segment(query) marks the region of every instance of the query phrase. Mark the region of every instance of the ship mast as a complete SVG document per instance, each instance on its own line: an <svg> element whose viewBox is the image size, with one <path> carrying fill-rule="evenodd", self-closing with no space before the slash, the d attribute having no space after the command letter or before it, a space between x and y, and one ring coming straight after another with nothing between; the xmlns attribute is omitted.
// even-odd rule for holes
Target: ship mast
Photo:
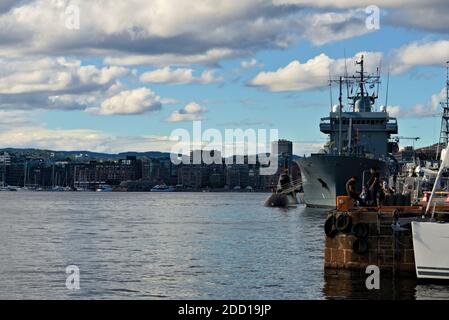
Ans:
<svg viewBox="0 0 449 320"><path fill-rule="evenodd" d="M339 96L339 137L338 152L340 156L342 152L342 111L343 107L342 98L342 92L343 78L344 77L340 76L339 83L339 91L340 89Z"/></svg>
<svg viewBox="0 0 449 320"><path fill-rule="evenodd" d="M379 88L374 89L372 96L369 96L369 89L373 89L380 84L380 79L379 68L376 75L369 74L365 74L364 55L361 56L360 60L354 63L359 66L353 75L349 76L345 59L345 74L337 79L332 79L330 74L329 77L329 81L331 90L331 101L332 111L331 111L338 120L338 137L334 138L339 140L336 148L339 155L342 155L344 147L343 144L343 92L343 87L346 83L347 97L347 102L350 107L352 112L372 112L372 107L378 97ZM339 93L338 106L333 106L332 101L332 83L336 83L338 80L339 86ZM350 149L352 136L352 122L350 120L348 132L348 149ZM364 87L368 84L369 88ZM337 109L333 107L339 107Z"/></svg>
<svg viewBox="0 0 449 320"><path fill-rule="evenodd" d="M353 85L357 88L355 95L352 95L352 88L351 91L351 96L348 96L348 100L352 100L352 107L354 112L362 111L363 112L368 112L372 111L372 107L377 99L378 99L378 95L380 83L380 76L379 69L377 70L377 74L365 74L364 55L361 55L360 61L356 61L356 65L360 66L360 69L355 73L358 74L351 77L345 77L345 81L349 84ZM361 105L361 110L356 110L356 103L358 100ZM370 97L368 90L373 88L373 93ZM368 84L369 88L364 87ZM377 89L375 88L377 85Z"/></svg>
<svg viewBox="0 0 449 320"><path fill-rule="evenodd" d="M360 65L360 71L358 71L356 72L360 74L360 84L359 82L360 88L360 93L361 97L364 97L364 57L365 56L361 55L361 60L357 62L356 63Z"/></svg>
<svg viewBox="0 0 449 320"><path fill-rule="evenodd" d="M439 158L440 151L448 146L449 134L449 61L447 61L446 64L446 100L445 102L441 102L441 105L443 109L441 125L440 133L440 137L437 148L436 160L440 159Z"/></svg>

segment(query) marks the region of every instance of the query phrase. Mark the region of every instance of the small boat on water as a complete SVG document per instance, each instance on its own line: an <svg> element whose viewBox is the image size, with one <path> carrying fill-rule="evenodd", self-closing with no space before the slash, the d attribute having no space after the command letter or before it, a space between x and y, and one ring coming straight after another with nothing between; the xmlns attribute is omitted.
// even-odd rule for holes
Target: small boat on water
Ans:
<svg viewBox="0 0 449 320"><path fill-rule="evenodd" d="M99 185L99 187L94 191L99 192L112 192L113 190L111 186L110 185L102 184L103 185Z"/></svg>
<svg viewBox="0 0 449 320"><path fill-rule="evenodd" d="M174 192L175 190L175 188L171 186L168 186L164 184L160 184L162 185L157 185L151 189L151 192Z"/></svg>
<svg viewBox="0 0 449 320"><path fill-rule="evenodd" d="M20 187L14 186L4 186L6 187L1 187L0 191L16 191L20 190Z"/></svg>
<svg viewBox="0 0 449 320"><path fill-rule="evenodd" d="M54 186L50 191L55 192L66 192L71 191L71 188L69 187L58 186Z"/></svg>

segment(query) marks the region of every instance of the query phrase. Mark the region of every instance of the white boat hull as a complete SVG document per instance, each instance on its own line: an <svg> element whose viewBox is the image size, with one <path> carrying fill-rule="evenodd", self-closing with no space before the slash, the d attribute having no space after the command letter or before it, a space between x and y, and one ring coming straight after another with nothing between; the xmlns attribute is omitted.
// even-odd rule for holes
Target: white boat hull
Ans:
<svg viewBox="0 0 449 320"><path fill-rule="evenodd" d="M449 280L449 223L423 222L412 222L413 241L415 258L416 274L419 279L445 279Z"/></svg>

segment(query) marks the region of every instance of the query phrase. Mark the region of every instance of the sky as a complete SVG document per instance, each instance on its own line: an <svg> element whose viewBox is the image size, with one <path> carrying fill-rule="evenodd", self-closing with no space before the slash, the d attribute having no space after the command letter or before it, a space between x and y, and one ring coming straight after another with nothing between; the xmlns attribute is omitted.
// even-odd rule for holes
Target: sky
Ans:
<svg viewBox="0 0 449 320"><path fill-rule="evenodd" d="M294 141L294 152L299 155L318 151L328 138L319 131L320 118L327 116L331 108L328 78L344 73L345 60L350 71L354 69L354 63L363 53L369 73L380 67L383 78L378 106L387 104L390 115L398 118L400 136L421 138L417 146L429 145L438 142L441 110L439 103L445 99L446 63L449 58L449 2L442 0L419 1L415 0L249 0L229 1L207 0L93 0L0 0L0 147L39 148L58 150L86 150L102 152L149 151L169 151L173 144L172 131L181 128L192 131L192 121L202 121L203 129L278 129L279 137ZM386 80L390 72L388 101L386 101ZM338 93L334 87L333 98L334 104ZM404 139L402 146L412 143Z"/></svg>

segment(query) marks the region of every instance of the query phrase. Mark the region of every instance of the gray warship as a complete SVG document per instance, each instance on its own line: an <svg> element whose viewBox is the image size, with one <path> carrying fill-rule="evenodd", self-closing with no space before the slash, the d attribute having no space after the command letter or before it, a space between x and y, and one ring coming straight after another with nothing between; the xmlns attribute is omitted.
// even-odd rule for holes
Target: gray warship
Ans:
<svg viewBox="0 0 449 320"><path fill-rule="evenodd" d="M333 106L329 116L321 119L320 132L329 135L329 139L321 153L302 158L296 162L300 167L304 192L304 201L307 206L332 208L336 207L336 197L340 195L346 195L345 185L347 180L352 176L358 177L357 189L360 191L368 178L368 172L370 168L376 168L382 177L386 179L393 175L398 165L392 155L392 150L397 147L397 143L390 141L391 135L398 133L397 118L390 117L386 106L380 106L377 110L376 103L378 98L380 85L380 72L378 67L376 74L367 74L364 69L364 59L362 55L360 60L356 62L358 70L355 75L349 76L347 74L329 82L339 82L339 104ZM347 103L344 107L342 96L343 87L347 88Z"/></svg>

